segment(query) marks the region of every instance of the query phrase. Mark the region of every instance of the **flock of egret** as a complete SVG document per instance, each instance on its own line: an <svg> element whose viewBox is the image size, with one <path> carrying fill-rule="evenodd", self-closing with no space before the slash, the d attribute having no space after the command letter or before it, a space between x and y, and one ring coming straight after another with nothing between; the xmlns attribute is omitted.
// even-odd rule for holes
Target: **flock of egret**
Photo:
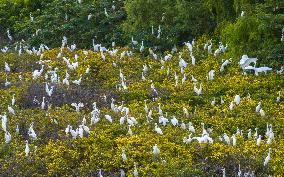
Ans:
<svg viewBox="0 0 284 177"><path fill-rule="evenodd" d="M194 141L201 143L213 144L217 141L228 145L237 146L239 137L245 137L248 139L254 139L257 146L265 142L262 138L266 137L266 144L270 145L275 138L272 125L267 123L267 126L265 135L259 134L257 126L253 133L251 129L245 130L238 129L231 135L226 133L222 134L217 137L212 137L213 128L205 128L205 124L201 122L201 134L198 135L197 130L191 121L185 122L173 115L171 117L164 113L161 104L158 104L157 110L149 108L145 99L144 110L147 123L155 125L153 131L159 136L164 136L163 128L167 126L180 127L180 129L189 133L188 137L176 137L181 139L185 145L189 145ZM5 47L0 50L4 53L15 51L21 56L24 52L31 55L36 55L40 57L38 62L41 66L33 71L31 77L35 81L40 81L44 76L45 90L47 97L52 97L55 89L54 85L61 84L68 86L73 83L79 87L84 80L84 74L91 72L90 66L86 69L85 73L76 78L71 79L68 72L76 72L80 66L80 59L78 54L76 54L76 44L67 45L67 37L63 37L61 49L56 58L66 65L65 77L61 79L57 68L51 69L48 65L48 61L44 59L44 52L50 48L42 43L37 50L35 46L31 49L27 46L20 44L15 46L15 50ZM123 102L118 106L113 98L107 98L105 95L104 99L110 101L110 113L102 115L100 109L94 101L93 108L91 112L90 123L89 125L85 115L80 125L74 126L68 124L65 130L67 136L71 135L72 139L81 138L93 131L87 126L98 124L104 118L109 124L118 123L123 127L126 123L128 127L127 135L131 136L135 134L131 128L138 125L142 122L130 114L131 110ZM179 74L183 75L181 81L182 86L188 80L193 83L193 88L192 92L197 96L205 94L202 89L203 83L199 82L192 74L190 81L187 77L185 70L189 65L187 61L182 57L183 53L178 54L179 60L177 64L180 70L173 73L173 77L175 80L175 88L180 84L179 78ZM99 53L103 61L108 62L107 57L113 58L118 57L121 61L126 57L130 57L133 55L132 51L124 50L119 54L119 50L115 48L115 43L113 42L112 49L108 49L100 44L96 44L93 39L93 50ZM238 63L245 76L248 70L253 70L257 77L261 72L266 73L273 70L269 67L256 67L257 58L250 58L246 55L243 55ZM214 52L211 39L203 47L204 51L216 57L227 51L229 45L223 45L221 41ZM151 48L148 55L161 64L161 70L165 69L165 63L171 61L175 54L168 54L159 58ZM27 157L30 153L29 142L31 143L38 138L32 122L27 132L30 139L25 141L25 147L24 152ZM4 132L5 143L10 143L12 139L12 135L8 132L7 124L8 120L7 113L1 114L2 122L2 128ZM191 65L195 66L197 63L194 53L195 41L190 42L185 42L184 44L188 51ZM129 89L125 75L121 69L119 69L119 81L117 85L119 91L121 90L126 91ZM235 95L234 99L229 101L227 108L232 111L243 102L240 95ZM150 70L146 62L141 69L141 81L150 80L150 78L145 78ZM266 116L261 100L255 107L255 114L259 114L261 118ZM16 102L14 94L11 103L7 108L8 113L12 115L18 115L14 108ZM222 61L220 68L221 73L225 72L225 68L230 66L234 59L230 58ZM70 104L78 114L84 107L84 103L79 102ZM154 156L158 156L164 152L159 149L159 144L152 145L152 152ZM41 103L34 97L34 103L38 103L40 108L46 110L47 103L44 96ZM206 77L208 82L213 81L216 76L216 72L211 69ZM75 53L74 58L69 58L64 55L63 49L67 49L71 52ZM268 153L263 163L264 166L269 165L271 149L269 147ZM155 87L155 82L151 80L151 84L149 89L158 95L158 91ZM121 159L127 163L127 153L125 149L122 149ZM11 72L11 67L8 62L5 62L4 70L7 74ZM133 176L137 177L139 174L139 169L134 162ZM183 106L182 110L186 118L189 118L189 111ZM277 94L276 103L281 103L281 94L279 90ZM132 46L138 46L139 42L132 37L131 42ZM210 103L213 108L217 105L215 96ZM145 48L143 40L138 51L143 52ZM5 86L7 87L13 83L6 78ZM171 77L171 68L168 67L166 76ZM157 39L161 37L161 26L159 26ZM224 105L225 101L221 95L219 104ZM239 166L238 176L245 175ZM284 68L282 67L276 74L284 74ZM7 33L9 40L13 39L8 29ZM87 58L89 51L84 49L83 53ZM113 59L112 64L114 69L118 67ZM109 16L106 7L104 11L107 18ZM123 115L118 119L112 116L113 115ZM19 133L18 124L15 128L15 132ZM158 117L152 116L155 111L158 113ZM125 177L125 172L121 169L121 175ZM90 13L87 18L89 20L93 17ZM223 176L227 171L223 169ZM102 176L101 169L98 175ZM244 131L247 131L247 135L244 135ZM115 5L111 8L115 9ZM33 20L32 16L29 17Z"/></svg>

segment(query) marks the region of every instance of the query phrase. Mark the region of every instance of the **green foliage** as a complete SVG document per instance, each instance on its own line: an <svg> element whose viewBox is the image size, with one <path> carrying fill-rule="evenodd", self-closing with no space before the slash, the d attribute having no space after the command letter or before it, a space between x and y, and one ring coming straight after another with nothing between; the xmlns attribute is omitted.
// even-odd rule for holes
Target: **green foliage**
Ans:
<svg viewBox="0 0 284 177"><path fill-rule="evenodd" d="M222 174L221 168L225 168L228 176L235 176L240 163L243 172L254 171L256 176L281 176L284 172L284 162L281 155L284 151L283 130L283 100L279 103L275 102L278 90L283 94L284 82L283 75L278 75L274 72L267 75L261 75L257 77L251 74L243 76L238 64L238 58L234 58L223 74L219 70L223 58L227 58L231 54L225 53L217 57L205 54L203 47L208 38L204 37L196 41L193 51L197 58L197 66L190 65L184 70L187 76L194 75L198 82L203 84L203 90L201 96L196 96L193 91L193 84L188 78L183 85L175 86L174 71L181 78L178 55L165 62L163 70L159 60L154 60L149 57L143 58L138 54L120 59L119 55L115 56L106 55L105 62L101 58L100 53L89 51L86 56L81 49L71 52L66 49L62 50L62 54L74 61L74 54L78 54L79 68L75 71L68 71L70 75L70 81L76 79L83 73L82 86L66 86L61 83L56 84L54 95L60 96L74 90L85 93L86 87L97 86L89 95L79 95L74 101L84 101L85 107L78 113L70 106L71 102L66 102L56 107L53 98L48 98L43 89L31 93L31 100L36 94L43 93L37 98L41 101L42 96L46 96L47 101L54 105L46 110L42 110L36 106L25 105L28 100L23 99L31 86L45 81L43 77L36 81L32 80L30 66L34 65L33 70L40 67L36 62L39 57L32 55L21 55L10 53L0 55L4 59L0 64L0 68L4 68L4 61L8 62L11 67L11 73L0 72L0 80L5 82L7 75L12 84L8 87L0 86L1 106L5 111L14 93L16 97L15 115L8 113L8 129L12 136L12 141L8 144L4 143L4 136L0 138L2 143L0 147L1 167L1 175L6 176L12 173L21 176L33 175L38 176L97 176L100 168L104 176L118 175L122 168L128 176L132 176L135 161L140 176L211 176ZM158 121L159 115L157 110L158 102L170 120L174 115L181 122L187 123L192 122L197 132L192 136L199 136L202 132L201 123L205 123L206 128L210 128L214 131L210 135L214 140L214 144L198 143L196 139L187 145L182 140L191 133L187 130L183 130L178 126L168 125L164 127L159 123L164 135L158 135L154 130L154 126ZM132 127L133 136L128 135L128 125L120 125L119 120L124 114L120 112L116 113L110 109L110 100L113 96L116 100L115 104L119 104L123 101L130 110L129 116L134 116L139 123ZM44 52L42 60L46 61L44 74L57 66L60 78L65 78L66 63L56 56L60 49L54 49ZM66 135L65 128L70 124L75 130L81 123L84 116L91 131L82 138L73 139L70 134ZM236 133L237 128L242 129L243 136L236 135L237 141L236 146L227 145L217 138L227 132L228 136ZM90 114L94 100L101 111L99 122L94 125L90 125ZM258 126L258 133L264 136L258 147L255 139L246 137L249 128L253 130ZM270 145L265 144L267 140L265 136L267 122L272 124L275 138ZM120 90L116 88L120 81L119 74L121 69L127 84L127 90ZM234 107L233 111L229 111L229 105L237 93L241 96L241 104ZM37 135L37 140L31 140L27 133L30 122L34 122L34 128ZM271 159L267 167L262 167L269 147L272 148ZM262 117L255 111L255 107L260 100L266 116ZM153 112L152 119L146 116L144 109L144 99ZM141 77L142 68L145 63L149 67L149 71L145 73L146 80L142 82ZM216 75L213 81L208 81L205 77L212 68ZM155 96L150 88L152 81L159 95L157 101L153 101ZM24 152L26 139L30 142L30 154L26 157ZM158 156L153 156L152 147L157 144L161 152ZM189 52L183 48L182 55L186 61L190 62ZM111 115L113 119L113 123L108 122L104 117L105 113ZM123 148L128 159L124 162L120 156ZM189 112L189 118L184 115L183 108L187 108ZM216 101L214 108L210 104L214 96ZM18 123L20 130L18 135L14 130ZM166 67L170 67L170 76L166 75ZM224 105L220 105L220 95L225 101ZM103 94L107 96L107 103L102 100ZM90 73L84 74L87 67L90 67ZM24 78L21 82L18 78L19 74ZM119 48L119 54L126 49ZM252 98L246 97L249 92ZM117 67L112 66L114 61Z"/></svg>
<svg viewBox="0 0 284 177"><path fill-rule="evenodd" d="M246 11L245 16L237 18L237 21L233 23L227 23L220 27L221 38L228 43L231 49L231 55L238 57L244 54L257 57L262 62L269 63L273 65L278 66L283 64L284 50L284 44L281 40L281 31L283 27L283 20L284 14L275 10L275 8L273 12L274 5L267 4L257 5L256 8L251 11Z"/></svg>
<svg viewBox="0 0 284 177"><path fill-rule="evenodd" d="M206 33L210 32L214 27L214 22L210 15L209 10L205 7L203 3L199 1L186 1L182 0L168 1L154 1L132 0L125 2L125 6L127 14L127 19L124 24L124 30L130 33L129 40L132 35L136 39L146 41L146 45L152 46L156 46L161 47L157 49L171 48L173 45L180 44L188 40L192 40L196 36ZM160 39L157 39L159 25L161 28L161 32ZM152 25L154 29L154 34L152 34Z"/></svg>
<svg viewBox="0 0 284 177"><path fill-rule="evenodd" d="M109 45L114 41L121 45L126 44L123 40L122 33L119 26L122 21L126 17L124 12L122 9L123 2L119 1L115 2L114 4L109 1L99 1L85 0L81 5L76 1L71 0L63 1L57 0L45 4L44 8L39 9L39 12L31 13L34 17L34 21L31 21L28 17L22 20L22 22L14 25L18 40L19 39L26 38L31 45L38 45L43 43L52 46L60 46L62 37L66 36L70 43L76 43L78 47L84 48L85 47L91 47L93 38L97 42L103 43ZM104 8L106 8L109 15L107 18L104 13ZM91 14L92 16L88 21L88 15ZM115 10L111 9L113 4L115 6Z"/></svg>

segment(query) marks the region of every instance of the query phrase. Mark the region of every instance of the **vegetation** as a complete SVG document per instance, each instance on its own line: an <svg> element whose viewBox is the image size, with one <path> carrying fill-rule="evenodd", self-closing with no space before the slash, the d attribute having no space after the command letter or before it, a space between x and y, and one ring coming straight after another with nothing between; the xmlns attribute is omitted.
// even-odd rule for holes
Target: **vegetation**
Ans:
<svg viewBox="0 0 284 177"><path fill-rule="evenodd" d="M119 176L124 173L129 176L284 176L284 162L282 156L284 152L283 128L284 106L283 100L284 82L283 54L284 49L283 6L282 1L198 0L188 1L183 0L165 1L119 0L115 1L99 0L69 0L39 1L35 0L15 1L0 0L0 33L5 35L0 36L0 91L1 95L0 176ZM258 57L257 63L241 70L240 61L246 54L250 57Z"/></svg>

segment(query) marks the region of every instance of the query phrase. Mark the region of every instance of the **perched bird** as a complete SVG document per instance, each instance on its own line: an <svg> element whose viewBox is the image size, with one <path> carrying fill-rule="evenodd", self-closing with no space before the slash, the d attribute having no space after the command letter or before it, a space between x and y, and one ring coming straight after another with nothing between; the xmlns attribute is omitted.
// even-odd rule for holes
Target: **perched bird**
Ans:
<svg viewBox="0 0 284 177"><path fill-rule="evenodd" d="M224 133L223 137L227 145L231 144L230 143L230 139L226 133Z"/></svg>
<svg viewBox="0 0 284 177"><path fill-rule="evenodd" d="M80 108L84 107L84 104L80 102L78 103L72 103L71 106L75 107L77 113L78 112L80 111Z"/></svg>
<svg viewBox="0 0 284 177"><path fill-rule="evenodd" d="M134 163L134 167L133 174L134 177L138 177L138 172L135 161Z"/></svg>
<svg viewBox="0 0 284 177"><path fill-rule="evenodd" d="M189 122L189 130L190 132L195 133L195 129L192 123L193 122Z"/></svg>
<svg viewBox="0 0 284 177"><path fill-rule="evenodd" d="M174 126L178 125L178 121L174 115L173 118L171 120L172 125Z"/></svg>
<svg viewBox="0 0 284 177"><path fill-rule="evenodd" d="M214 79L215 74L214 73L215 71L214 70L210 70L208 74L208 80L210 81Z"/></svg>
<svg viewBox="0 0 284 177"><path fill-rule="evenodd" d="M183 140L184 143L186 144L190 144L192 140L191 136L193 135L191 133L188 137L184 137Z"/></svg>
<svg viewBox="0 0 284 177"><path fill-rule="evenodd" d="M261 107L261 103L260 101L256 107L255 112L258 113L260 111Z"/></svg>
<svg viewBox="0 0 284 177"><path fill-rule="evenodd" d="M158 134L162 135L163 134L162 130L158 127L157 123L155 123L155 130Z"/></svg>
<svg viewBox="0 0 284 177"><path fill-rule="evenodd" d="M211 106L214 106L215 104L215 96L211 102Z"/></svg>
<svg viewBox="0 0 284 177"><path fill-rule="evenodd" d="M153 147L153 153L154 155L158 155L160 152L159 147L158 149L157 145L156 143Z"/></svg>
<svg viewBox="0 0 284 177"><path fill-rule="evenodd" d="M26 140L25 152L26 156L28 156L30 151L28 141Z"/></svg>
<svg viewBox="0 0 284 177"><path fill-rule="evenodd" d="M220 72L223 72L225 68L225 66L229 65L231 62L231 58L226 60L222 63L222 64L220 68Z"/></svg>
<svg viewBox="0 0 284 177"><path fill-rule="evenodd" d="M41 65L41 69L39 70L37 70L33 71L32 77L33 75L33 80L35 80L39 78L43 72L44 68L44 65Z"/></svg>
<svg viewBox="0 0 284 177"><path fill-rule="evenodd" d="M105 118L110 122L112 122L112 117L109 115L105 115Z"/></svg>
<svg viewBox="0 0 284 177"><path fill-rule="evenodd" d="M264 166L268 166L267 165L270 160L270 156L271 148L268 149L268 154L266 158L265 157Z"/></svg>
<svg viewBox="0 0 284 177"><path fill-rule="evenodd" d="M192 78L191 81L193 82L197 82L197 78L196 80L192 74L191 77Z"/></svg>
<svg viewBox="0 0 284 177"><path fill-rule="evenodd" d="M11 139L11 135L7 130L5 133L5 143L8 143L6 144L10 143Z"/></svg>
<svg viewBox="0 0 284 177"><path fill-rule="evenodd" d="M15 114L15 113L14 109L10 106L8 106L8 109L9 113L13 114L14 116Z"/></svg>
<svg viewBox="0 0 284 177"><path fill-rule="evenodd" d="M199 96L202 92L202 83L200 83L200 88L198 90L195 83L194 84L194 92Z"/></svg>
<svg viewBox="0 0 284 177"><path fill-rule="evenodd" d="M5 72L10 72L11 70L8 63L6 61L5 63Z"/></svg>
<svg viewBox="0 0 284 177"><path fill-rule="evenodd" d="M15 98L15 94L12 95L11 105L14 106L16 101Z"/></svg>
<svg viewBox="0 0 284 177"><path fill-rule="evenodd" d="M232 112L234 107L234 102L233 101L231 102L229 107Z"/></svg>
<svg viewBox="0 0 284 177"><path fill-rule="evenodd" d="M276 99L276 103L280 103L280 91L278 91L278 95Z"/></svg>
<svg viewBox="0 0 284 177"><path fill-rule="evenodd" d="M251 137L251 129L249 129L248 132L247 138L250 139Z"/></svg>
<svg viewBox="0 0 284 177"><path fill-rule="evenodd" d="M89 20L92 18L92 14L90 13L87 17L88 21Z"/></svg>
<svg viewBox="0 0 284 177"><path fill-rule="evenodd" d="M72 81L72 83L77 84L75 85L80 85L82 80L82 75L79 76L81 77L77 80Z"/></svg>
<svg viewBox="0 0 284 177"><path fill-rule="evenodd" d="M256 143L257 146L260 146L261 141L261 137L263 136L259 135Z"/></svg>
<svg viewBox="0 0 284 177"><path fill-rule="evenodd" d="M265 111L262 109L261 108L259 112L261 116L261 117L265 117Z"/></svg>
<svg viewBox="0 0 284 177"><path fill-rule="evenodd" d="M104 13L106 17L109 17L109 15L105 7L104 9Z"/></svg>
<svg viewBox="0 0 284 177"><path fill-rule="evenodd" d="M123 150L122 148L122 154L121 156L124 162L125 160L126 162L127 158L125 152L124 148Z"/></svg>
<svg viewBox="0 0 284 177"><path fill-rule="evenodd" d="M133 135L133 131L131 129L131 125L128 125L128 133L131 137Z"/></svg>
<svg viewBox="0 0 284 177"><path fill-rule="evenodd" d="M237 95L235 96L235 100L234 100L236 104L237 105L241 104L240 103L241 98L239 97L241 96Z"/></svg>

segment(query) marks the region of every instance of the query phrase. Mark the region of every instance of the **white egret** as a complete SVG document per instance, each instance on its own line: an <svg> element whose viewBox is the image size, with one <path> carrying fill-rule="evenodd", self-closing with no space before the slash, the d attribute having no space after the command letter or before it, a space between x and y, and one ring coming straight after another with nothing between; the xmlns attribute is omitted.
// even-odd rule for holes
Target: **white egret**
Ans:
<svg viewBox="0 0 284 177"><path fill-rule="evenodd" d="M268 154L266 158L265 157L264 166L268 166L267 165L270 160L270 156L271 148L268 149Z"/></svg>
<svg viewBox="0 0 284 177"><path fill-rule="evenodd" d="M153 153L154 155L158 155L160 152L159 147L158 149L157 145L156 143L153 147Z"/></svg>

